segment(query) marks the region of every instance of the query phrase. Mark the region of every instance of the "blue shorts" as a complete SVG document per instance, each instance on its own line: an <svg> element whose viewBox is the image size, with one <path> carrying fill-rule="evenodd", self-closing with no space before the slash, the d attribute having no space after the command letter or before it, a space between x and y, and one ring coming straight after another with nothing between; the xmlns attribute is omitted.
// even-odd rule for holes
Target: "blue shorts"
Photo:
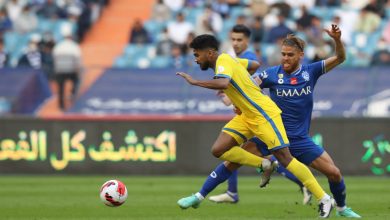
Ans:
<svg viewBox="0 0 390 220"><path fill-rule="evenodd" d="M299 161L305 164L305 165L309 165L316 159L321 156L324 151L324 149L320 146L314 143L312 139L309 136L308 138L290 139L289 138L290 143L289 150L293 157L294 157ZM266 145L259 139L255 137L248 140L256 143L257 148L261 153L262 155L267 156L271 154L272 154L270 150L268 150Z"/></svg>

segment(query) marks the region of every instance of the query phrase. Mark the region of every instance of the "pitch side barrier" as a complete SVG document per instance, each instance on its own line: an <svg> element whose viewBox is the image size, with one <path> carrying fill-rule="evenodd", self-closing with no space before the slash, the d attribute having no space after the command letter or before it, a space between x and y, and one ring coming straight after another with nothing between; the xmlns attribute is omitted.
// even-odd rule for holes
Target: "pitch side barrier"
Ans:
<svg viewBox="0 0 390 220"><path fill-rule="evenodd" d="M231 117L227 116L171 116L146 115L142 116L125 116L103 117L73 116L45 118L22 118L18 117L0 118L0 174L101 174L152 175L179 175L208 174L220 161L211 155L210 149L220 130ZM390 118L319 118L314 120L311 129L314 141L325 148L332 156L336 163L346 175L368 175L389 176L390 170ZM243 168L240 173L249 174L254 174L255 170L251 168Z"/></svg>

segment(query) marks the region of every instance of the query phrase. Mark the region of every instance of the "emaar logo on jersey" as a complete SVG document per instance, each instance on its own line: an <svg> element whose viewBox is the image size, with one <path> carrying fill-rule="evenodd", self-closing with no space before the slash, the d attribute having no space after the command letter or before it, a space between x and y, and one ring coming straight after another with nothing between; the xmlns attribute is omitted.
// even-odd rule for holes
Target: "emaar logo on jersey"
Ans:
<svg viewBox="0 0 390 220"><path fill-rule="evenodd" d="M307 86L307 87L299 89L277 89L276 92L277 96L285 97L289 97L298 96L307 95L312 93L311 88L311 86Z"/></svg>

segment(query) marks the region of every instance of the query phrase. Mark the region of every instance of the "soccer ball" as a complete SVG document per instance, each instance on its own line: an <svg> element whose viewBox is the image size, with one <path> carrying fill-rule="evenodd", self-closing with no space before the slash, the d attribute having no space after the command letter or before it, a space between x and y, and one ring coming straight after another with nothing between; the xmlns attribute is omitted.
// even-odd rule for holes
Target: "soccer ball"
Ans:
<svg viewBox="0 0 390 220"><path fill-rule="evenodd" d="M128 196L127 188L126 187L121 181L117 180L109 180L103 184L100 190L100 198L103 203L108 206L112 207L116 207L122 205L126 200Z"/></svg>

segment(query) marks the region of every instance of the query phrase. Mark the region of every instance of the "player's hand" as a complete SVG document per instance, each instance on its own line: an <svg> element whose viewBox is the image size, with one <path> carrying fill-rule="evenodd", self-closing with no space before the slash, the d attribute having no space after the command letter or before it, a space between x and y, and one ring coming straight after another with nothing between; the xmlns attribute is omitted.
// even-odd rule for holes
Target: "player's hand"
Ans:
<svg viewBox="0 0 390 220"><path fill-rule="evenodd" d="M324 29L324 31L326 31L329 36L335 40L339 40L341 36L341 31L337 25L333 24L332 25L332 26L330 30L328 29Z"/></svg>
<svg viewBox="0 0 390 220"><path fill-rule="evenodd" d="M176 75L183 77L189 84L194 85L196 81L196 80L193 79L189 74L182 72L177 72Z"/></svg>
<svg viewBox="0 0 390 220"><path fill-rule="evenodd" d="M233 110L235 114L236 112L237 115L241 115L242 113L240 109L237 107L235 105Z"/></svg>

